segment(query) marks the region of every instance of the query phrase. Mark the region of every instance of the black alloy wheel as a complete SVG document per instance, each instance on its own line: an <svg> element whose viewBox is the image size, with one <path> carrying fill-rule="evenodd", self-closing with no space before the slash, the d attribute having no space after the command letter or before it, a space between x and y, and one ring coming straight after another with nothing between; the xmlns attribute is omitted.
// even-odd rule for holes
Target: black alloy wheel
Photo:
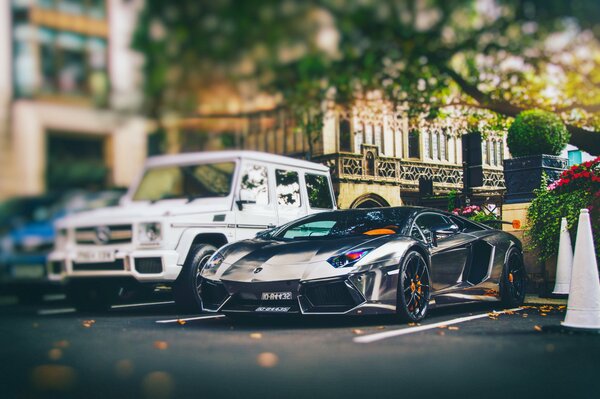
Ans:
<svg viewBox="0 0 600 399"><path fill-rule="evenodd" d="M500 288L501 300L504 306L511 307L519 306L523 304L525 298L526 284L526 274L522 254L517 248L512 247L507 254L500 284Z"/></svg>
<svg viewBox="0 0 600 399"><path fill-rule="evenodd" d="M217 248L208 244L200 244L192 247L184 265L173 287L174 299L179 309L185 311L196 313L201 312L201 299L199 293L201 280L200 275L203 268L206 263L215 252Z"/></svg>
<svg viewBox="0 0 600 399"><path fill-rule="evenodd" d="M414 322L422 320L426 315L428 309L430 296L430 278L428 265L422 254L414 250L410 250L405 256L401 264L399 276L397 298L397 312L402 320L408 322Z"/></svg>

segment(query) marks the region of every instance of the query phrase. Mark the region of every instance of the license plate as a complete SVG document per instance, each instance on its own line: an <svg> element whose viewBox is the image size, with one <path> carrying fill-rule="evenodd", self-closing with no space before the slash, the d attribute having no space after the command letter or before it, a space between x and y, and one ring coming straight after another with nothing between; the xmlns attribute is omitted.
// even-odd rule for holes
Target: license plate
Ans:
<svg viewBox="0 0 600 399"><path fill-rule="evenodd" d="M262 301L263 300L292 300L292 292L263 292L261 296Z"/></svg>
<svg viewBox="0 0 600 399"><path fill-rule="evenodd" d="M259 307L254 310L257 312L288 312L290 308L291 307Z"/></svg>
<svg viewBox="0 0 600 399"><path fill-rule="evenodd" d="M109 262L115 262L115 256L113 251L85 251L83 252L78 252L76 257L76 261L82 263L88 263Z"/></svg>

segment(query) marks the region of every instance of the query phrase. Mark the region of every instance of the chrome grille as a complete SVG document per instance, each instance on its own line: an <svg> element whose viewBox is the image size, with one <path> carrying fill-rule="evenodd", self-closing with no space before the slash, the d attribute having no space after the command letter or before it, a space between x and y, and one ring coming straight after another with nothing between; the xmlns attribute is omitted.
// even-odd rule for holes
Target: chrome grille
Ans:
<svg viewBox="0 0 600 399"><path fill-rule="evenodd" d="M75 231L75 239L77 244L100 245L120 244L132 242L132 225L128 224L122 225L112 225L78 228Z"/></svg>

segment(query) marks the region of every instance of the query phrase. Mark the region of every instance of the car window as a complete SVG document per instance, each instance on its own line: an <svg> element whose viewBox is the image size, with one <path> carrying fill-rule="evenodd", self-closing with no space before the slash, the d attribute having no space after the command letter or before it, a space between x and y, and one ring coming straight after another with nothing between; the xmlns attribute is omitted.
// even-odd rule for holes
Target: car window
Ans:
<svg viewBox="0 0 600 399"><path fill-rule="evenodd" d="M419 241L425 242L425 239L420 230L416 225L413 225L413 226L410 233L411 237Z"/></svg>
<svg viewBox="0 0 600 399"><path fill-rule="evenodd" d="M300 199L300 191L299 176L297 172L276 169L276 189L278 206L283 207L300 207L301 204Z"/></svg>
<svg viewBox="0 0 600 399"><path fill-rule="evenodd" d="M241 183L240 196L244 201L254 202L258 205L269 205L268 171L266 166L252 164L248 164L244 167Z"/></svg>
<svg viewBox="0 0 600 399"><path fill-rule="evenodd" d="M317 221L298 225L291 228L287 230L283 236L283 238L287 239L291 239L301 237L313 237L324 236L328 235L333 227L337 222L332 220L325 220L321 221Z"/></svg>
<svg viewBox="0 0 600 399"><path fill-rule="evenodd" d="M470 232L483 230L483 228L467 220L461 218L455 217L451 217L451 219L455 224L459 226L460 231L465 232Z"/></svg>
<svg viewBox="0 0 600 399"><path fill-rule="evenodd" d="M327 177L323 175L310 174L306 174L305 177L310 208L333 209L333 204Z"/></svg>
<svg viewBox="0 0 600 399"><path fill-rule="evenodd" d="M437 226L446 225L450 223L448 219L441 215L432 213L426 213L419 216L418 217L415 223L417 224L422 231L429 231L433 227Z"/></svg>

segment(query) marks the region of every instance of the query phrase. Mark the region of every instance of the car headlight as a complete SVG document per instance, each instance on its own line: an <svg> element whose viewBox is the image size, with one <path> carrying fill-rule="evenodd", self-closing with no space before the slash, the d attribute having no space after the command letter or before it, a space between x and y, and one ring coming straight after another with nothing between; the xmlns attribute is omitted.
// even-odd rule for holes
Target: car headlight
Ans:
<svg viewBox="0 0 600 399"><path fill-rule="evenodd" d="M138 224L138 232L139 242L143 244L156 244L162 240L162 227L161 223L157 222L146 222Z"/></svg>
<svg viewBox="0 0 600 399"><path fill-rule="evenodd" d="M68 233L67 229L63 228L59 228L61 229L56 229L55 234L56 239L55 240L55 248L60 249L64 248L66 246L68 238Z"/></svg>
<svg viewBox="0 0 600 399"><path fill-rule="evenodd" d="M222 253L220 252L216 252L216 253L212 255L212 257L208 260L204 266L204 270L208 271L212 270L216 270L222 263L224 261L224 257Z"/></svg>
<svg viewBox="0 0 600 399"><path fill-rule="evenodd" d="M349 267L355 264L370 252L373 249L361 249L357 250L352 250L344 254L332 257L327 260L333 267L340 268L345 267Z"/></svg>

